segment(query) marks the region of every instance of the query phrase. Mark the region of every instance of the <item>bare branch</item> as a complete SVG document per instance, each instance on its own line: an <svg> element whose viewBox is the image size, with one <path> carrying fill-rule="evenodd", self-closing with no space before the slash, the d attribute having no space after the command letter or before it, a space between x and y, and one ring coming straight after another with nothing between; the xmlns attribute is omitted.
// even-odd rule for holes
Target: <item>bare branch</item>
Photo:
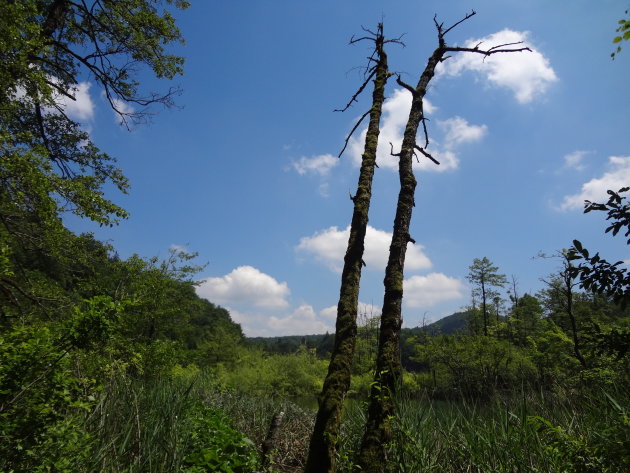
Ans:
<svg viewBox="0 0 630 473"><path fill-rule="evenodd" d="M401 155L400 151L399 153L394 153L393 149L393 145L392 142L389 142L391 150L390 153L393 157L394 156L400 157Z"/></svg>
<svg viewBox="0 0 630 473"><path fill-rule="evenodd" d="M355 39L354 35L350 38L349 44L353 44L357 43L361 41L368 40L373 41L374 39L374 38L367 36L356 38Z"/></svg>
<svg viewBox="0 0 630 473"><path fill-rule="evenodd" d="M396 80L397 84L406 89L410 92L415 96L416 94L416 90L410 85L406 83L401 79L399 74L397 74L397 78Z"/></svg>
<svg viewBox="0 0 630 473"><path fill-rule="evenodd" d="M339 159L346 149L350 139L353 134L365 118L365 117L369 115L371 110L366 111L357 122L345 139L344 145L338 156Z"/></svg>
<svg viewBox="0 0 630 473"><path fill-rule="evenodd" d="M522 44L522 42L517 43L508 43L500 45L495 46L487 50L478 49L477 47L472 48L460 47L446 47L444 52L469 52L481 54L487 57L493 54L497 53L501 53L518 52L526 51L533 52L529 47L516 48L498 49L496 48L502 48L506 46L509 46L518 44Z"/></svg>
<svg viewBox="0 0 630 473"><path fill-rule="evenodd" d="M428 131L427 130L426 121L428 121L428 120L424 115L423 108L422 106L421 114L422 112L422 117L421 119L424 133L425 137L425 148L428 147L429 143Z"/></svg>
<svg viewBox="0 0 630 473"><path fill-rule="evenodd" d="M350 100L343 109L336 109L333 111L338 112L343 112L347 110L352 104L353 102L357 102L357 98L362 92L365 88L371 79L376 73L376 69L374 68L371 73L355 93Z"/></svg>
<svg viewBox="0 0 630 473"><path fill-rule="evenodd" d="M473 10L468 14L465 17L454 24L441 33L441 36L443 36L456 27L473 16L477 13ZM442 25L444 24L440 24L440 28Z"/></svg>
<svg viewBox="0 0 630 473"><path fill-rule="evenodd" d="M438 161L429 153L423 148L416 145L414 147L419 151L426 157L432 161L437 165L440 165L440 162Z"/></svg>

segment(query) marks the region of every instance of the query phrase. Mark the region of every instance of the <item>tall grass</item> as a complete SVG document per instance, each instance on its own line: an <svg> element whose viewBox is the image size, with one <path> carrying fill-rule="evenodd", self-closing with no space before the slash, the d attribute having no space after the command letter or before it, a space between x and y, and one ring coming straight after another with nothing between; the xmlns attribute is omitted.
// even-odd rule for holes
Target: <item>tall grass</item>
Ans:
<svg viewBox="0 0 630 473"><path fill-rule="evenodd" d="M233 427L224 413L205 398L205 394L212 388L206 384L208 380L202 377L175 378L169 377L145 381L119 376L111 381L85 424L92 437L92 463L86 466L85 471L111 473L165 473L180 472L184 473L217 472L244 473L257 469L259 459L253 443Z"/></svg>
<svg viewBox="0 0 630 473"><path fill-rule="evenodd" d="M390 446L390 472L484 472L551 472L571 471L594 472L628 472L630 465L630 424L628 420L628 409L606 394L573 397L530 393L521 397L495 398L491 402L481 404L468 401L448 402L403 399L398 401L398 414L395 420L395 437Z"/></svg>
<svg viewBox="0 0 630 473"><path fill-rule="evenodd" d="M94 435L93 458L94 462L89 471L116 472L124 471L131 473L151 471L157 473L178 471L182 465L190 435L187 416L193 401L190 391L193 385L185 386L168 378L150 385L121 376L111 381L88 421L88 429Z"/></svg>
<svg viewBox="0 0 630 473"><path fill-rule="evenodd" d="M393 473L426 472L454 473L581 472L620 473L630 471L630 434L629 401L624 391L611 394L581 395L566 392L558 394L526 392L518 396L495 396L491 401L479 402L400 398L397 402L397 415L394 420L394 437L388 449L388 471ZM168 378L148 385L125 378L119 378L108 387L88 420L88 428L93 436L93 462L84 471L115 472L149 472L256 471L257 463L250 461L254 446L260 448L274 413L282 410L285 414L272 464L274 473L294 473L302 470L314 421L314 412L299 407L289 401L250 395L216 387L210 376L201 374L194 378ZM338 472L343 473L355 472L354 460L365 425L365 402L356 401L347 403L339 441ZM214 446L219 445L213 452L230 452L222 463L225 469L204 462L202 453ZM246 435L251 442L235 431L232 426Z"/></svg>

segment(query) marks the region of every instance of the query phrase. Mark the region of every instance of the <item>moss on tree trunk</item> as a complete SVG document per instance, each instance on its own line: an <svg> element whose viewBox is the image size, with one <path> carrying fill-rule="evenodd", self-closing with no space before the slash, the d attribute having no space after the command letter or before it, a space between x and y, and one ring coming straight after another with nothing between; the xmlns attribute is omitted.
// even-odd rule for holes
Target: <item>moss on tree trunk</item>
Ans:
<svg viewBox="0 0 630 473"><path fill-rule="evenodd" d="M380 128L380 120L388 73L387 57L383 48L384 41L381 23L374 39L375 43L376 63L374 71L374 85L372 105L356 195L352 198L354 207L347 250L344 260L337 314L335 341L328 371L319 400L319 407L311 440L305 472L310 473L334 472L336 468L336 449L343 403L350 385L352 362L356 343L358 302L361 272L363 264L364 243L368 220L378 139Z"/></svg>
<svg viewBox="0 0 630 473"><path fill-rule="evenodd" d="M441 44L432 55L413 93L412 104L405 130L402 146L399 156L399 171L400 187L392 239L384 281L385 291L381 320L381 324L375 377L370 394L367 423L358 458L358 464L363 472L384 472L386 467L386 448L392 437L392 429L391 420L395 412L394 398L402 375L400 360L400 330L402 322L401 308L403 293L404 266L407 244L411 239L409 231L414 203L414 195L417 182L413 173L412 165L416 147L416 136L420 122L424 119L423 102L429 81L433 77L435 69L445 51Z"/></svg>

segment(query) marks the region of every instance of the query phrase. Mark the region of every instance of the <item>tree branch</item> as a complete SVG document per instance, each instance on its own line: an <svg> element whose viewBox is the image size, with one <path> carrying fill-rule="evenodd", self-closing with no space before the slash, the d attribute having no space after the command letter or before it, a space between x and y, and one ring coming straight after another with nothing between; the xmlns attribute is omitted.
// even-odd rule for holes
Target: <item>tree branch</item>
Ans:
<svg viewBox="0 0 630 473"><path fill-rule="evenodd" d="M362 84L352 97L351 99L346 105L343 109L334 109L335 112L344 112L351 106L353 102L357 102L357 97L360 95L367 85L372 77L376 74L376 69L373 69L369 76L367 78Z"/></svg>
<svg viewBox="0 0 630 473"><path fill-rule="evenodd" d="M451 26L441 33L441 37L445 35L460 24L472 17L472 16L476 15L476 11L472 10L470 14L466 14L466 16ZM440 29L443 24L440 24Z"/></svg>
<svg viewBox="0 0 630 473"><path fill-rule="evenodd" d="M412 86L408 84L403 81L402 80L399 74L396 74L397 76L396 80L397 84L406 89L414 96L415 96L417 92L416 91Z"/></svg>
<svg viewBox="0 0 630 473"><path fill-rule="evenodd" d="M344 145L338 156L339 159L346 149L350 139L353 134L365 118L365 117L369 115L371 111L371 109L370 109L362 115L345 139Z"/></svg>
<svg viewBox="0 0 630 473"><path fill-rule="evenodd" d="M421 152L423 155L432 161L437 165L440 165L440 162L435 159L431 154L427 152L424 148L420 147L416 144L415 146L414 144L414 148Z"/></svg>

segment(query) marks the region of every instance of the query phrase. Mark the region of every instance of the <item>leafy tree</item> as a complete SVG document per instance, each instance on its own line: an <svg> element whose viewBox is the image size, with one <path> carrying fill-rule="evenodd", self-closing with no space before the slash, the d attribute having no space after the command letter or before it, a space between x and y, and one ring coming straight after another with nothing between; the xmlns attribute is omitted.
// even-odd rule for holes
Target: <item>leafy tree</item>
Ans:
<svg viewBox="0 0 630 473"><path fill-rule="evenodd" d="M559 325L563 326L561 319L568 321L567 332L571 334L573 342L575 356L583 367L587 367L587 362L582 352L581 345L581 324L576 309L576 300L578 297L576 289L578 285L572 274L572 266L568 251L562 251L555 256L561 260L561 266L557 273L552 274L549 278L541 280L547 285L547 290L541 293L544 299L544 303L550 311L554 319L558 321Z"/></svg>
<svg viewBox="0 0 630 473"><path fill-rule="evenodd" d="M500 340L479 335L443 335L430 338L425 344L417 345L415 360L426 363L433 372L433 391L440 396L480 398L488 396L498 389L507 389L515 385L521 386L532 381L535 373L535 368L525 349L514 346L506 340Z"/></svg>
<svg viewBox="0 0 630 473"><path fill-rule="evenodd" d="M42 309L58 299L59 294L37 283L39 277L67 266L65 236L61 215L68 212L90 219L102 225L112 225L128 214L105 196L104 189L108 184L122 192L127 192L128 183L112 157L99 150L72 112L70 104L81 99L81 94L94 84L100 88L114 110L124 121L137 122L146 118L152 104L170 105L177 88L172 87L164 93L143 91L137 76L144 67L151 70L158 79L171 79L182 72L183 58L168 53L166 47L182 39L171 14L163 9L164 4L186 9L187 2L180 0L151 1L137 0L75 2L68 0L25 0L0 2L0 245L10 257L11 267L0 282L0 291L4 296L4 312L11 317L16 312L25 313L24 305L38 306Z"/></svg>
<svg viewBox="0 0 630 473"><path fill-rule="evenodd" d="M88 87L81 78L90 77L100 86L113 109L124 120L136 121L146 117L147 107L155 103L170 105L176 89L172 88L164 94L142 92L135 76L142 66L149 67L158 78L171 79L182 72L183 58L168 54L164 46L182 39L170 13L158 10L159 2L140 0L73 2L68 0L1 2L0 14L0 140L3 213L4 223L17 210L26 210L44 220L65 211L70 211L103 224L111 224L127 214L104 197L102 187L109 182L122 191L127 190L127 181L109 156L99 151L68 109L69 101L77 101L80 87ZM167 0L179 8L186 8L188 2ZM129 112L130 104L144 108Z"/></svg>
<svg viewBox="0 0 630 473"><path fill-rule="evenodd" d="M509 317L510 327L513 333L513 337L516 342L521 345L526 345L529 337L536 337L543 314L543 309L538 299L526 293L523 297L519 298Z"/></svg>
<svg viewBox="0 0 630 473"><path fill-rule="evenodd" d="M605 259L601 258L598 252L591 256L590 252L585 248L579 240L574 240L573 245L566 254L570 262L579 261L579 265L571 264L570 275L574 278L578 278L582 288L612 297L614 301L625 307L630 301L630 273L626 268L622 268L623 260L612 263ZM625 187L616 192L608 190L609 200L605 203L596 203L586 200L584 214L593 211L604 211L607 215L606 219L610 222L605 232L615 236L622 230L630 246L630 208L630 204L624 194L629 191L630 187Z"/></svg>
<svg viewBox="0 0 630 473"><path fill-rule="evenodd" d="M481 301L481 306L484 335L488 336L489 316L489 302L494 300L499 294L493 289L503 287L507 282L506 275L498 273L498 267L494 265L486 256L481 259L475 258L472 265L469 268L469 272L467 279L475 286L473 290L473 295L479 297Z"/></svg>

